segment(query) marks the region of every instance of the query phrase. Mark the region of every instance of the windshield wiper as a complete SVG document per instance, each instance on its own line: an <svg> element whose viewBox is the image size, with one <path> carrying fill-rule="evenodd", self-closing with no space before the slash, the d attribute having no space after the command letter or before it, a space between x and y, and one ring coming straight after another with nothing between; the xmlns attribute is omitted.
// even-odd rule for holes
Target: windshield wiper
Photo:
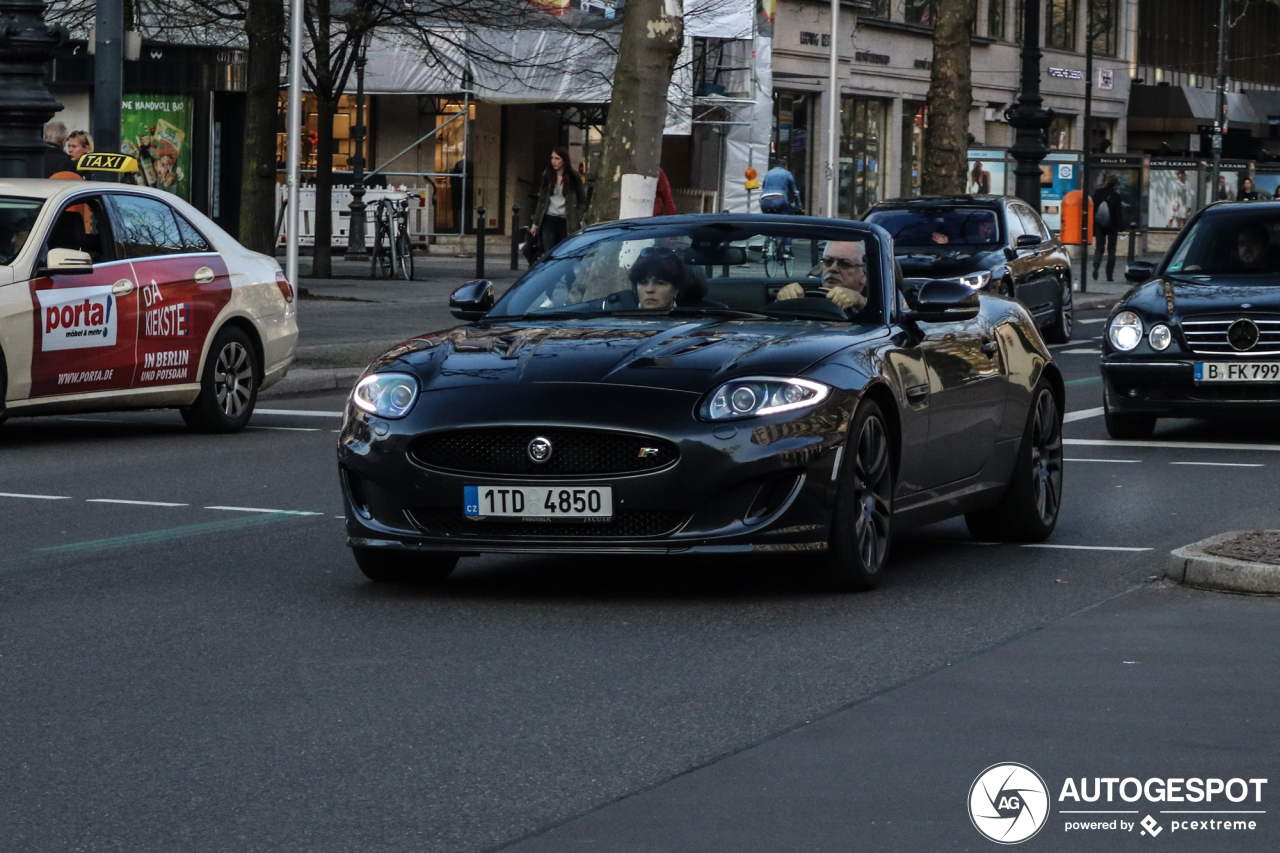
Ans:
<svg viewBox="0 0 1280 853"><path fill-rule="evenodd" d="M750 312L727 308L688 306L690 307L675 307L668 309L622 309L611 312L612 316L625 317L683 316L707 316L724 317L738 319L768 319L766 315Z"/></svg>
<svg viewBox="0 0 1280 853"><path fill-rule="evenodd" d="M599 315L599 311L549 311L545 312L533 312L516 315L487 315L484 319L488 321L544 320L585 318Z"/></svg>

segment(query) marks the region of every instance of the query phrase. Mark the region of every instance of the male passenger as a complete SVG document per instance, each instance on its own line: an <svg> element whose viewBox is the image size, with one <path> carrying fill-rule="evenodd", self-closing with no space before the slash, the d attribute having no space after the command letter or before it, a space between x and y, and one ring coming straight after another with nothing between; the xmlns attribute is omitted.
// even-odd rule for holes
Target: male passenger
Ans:
<svg viewBox="0 0 1280 853"><path fill-rule="evenodd" d="M859 241L832 241L827 243L821 261L822 287L827 293L827 299L844 309L854 311L860 310L868 303L864 293L867 281L866 265L864 257L864 244ZM778 301L805 297L805 293L802 284L793 282L782 288L777 295Z"/></svg>
<svg viewBox="0 0 1280 853"><path fill-rule="evenodd" d="M1265 226L1258 224L1253 224L1243 229L1238 236L1238 257L1244 269L1249 270L1261 270L1270 269L1268 250L1270 246L1270 239L1269 234Z"/></svg>

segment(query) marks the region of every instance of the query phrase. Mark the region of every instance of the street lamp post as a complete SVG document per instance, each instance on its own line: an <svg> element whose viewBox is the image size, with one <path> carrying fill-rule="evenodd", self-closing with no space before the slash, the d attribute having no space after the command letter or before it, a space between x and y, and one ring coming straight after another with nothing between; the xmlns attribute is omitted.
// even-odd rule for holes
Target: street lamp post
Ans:
<svg viewBox="0 0 1280 853"><path fill-rule="evenodd" d="M62 27L44 22L43 15L47 5L43 0L0 0L0 177L25 178L44 178L43 156L46 149L42 141L43 125L63 106L52 98L42 81L42 64L51 58L67 36Z"/></svg>
<svg viewBox="0 0 1280 853"><path fill-rule="evenodd" d="M1024 0L1024 19L1023 48L1021 54L1021 90L1017 105L1006 110L1006 120L1016 131L1015 143L1009 151L1017 161L1015 169L1017 196L1028 203L1038 212L1041 208L1040 183L1041 179L1040 164L1048 152L1046 132L1054 117L1054 111L1042 109L1043 100L1040 94L1040 64L1042 56L1040 48L1040 0Z"/></svg>
<svg viewBox="0 0 1280 853"><path fill-rule="evenodd" d="M349 227L348 231L349 241L346 256L347 260L367 260L366 229L366 203L362 200L365 194L364 179L364 139L366 131L364 109L364 75L367 58L369 35L365 34L360 40L358 53L355 64L357 88L356 101L356 123L354 131L354 155L351 161L353 175L352 179Z"/></svg>
<svg viewBox="0 0 1280 853"><path fill-rule="evenodd" d="M124 0L95 0L95 48L94 65L93 130L96 150L112 153L121 151L121 103L123 96L124 26Z"/></svg>

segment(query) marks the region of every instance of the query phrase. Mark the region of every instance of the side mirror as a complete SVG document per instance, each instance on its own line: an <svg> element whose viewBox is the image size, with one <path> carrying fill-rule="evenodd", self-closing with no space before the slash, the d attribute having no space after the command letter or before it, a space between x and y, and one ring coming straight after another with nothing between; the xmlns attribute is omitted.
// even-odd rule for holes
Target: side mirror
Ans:
<svg viewBox="0 0 1280 853"><path fill-rule="evenodd" d="M37 275L43 276L52 275L74 275L89 274L93 272L93 264L92 257L86 252L71 249L59 248L50 248L47 253L45 261L37 271Z"/></svg>
<svg viewBox="0 0 1280 853"><path fill-rule="evenodd" d="M1124 275L1126 280L1132 282L1140 283L1150 279L1153 275L1156 267L1156 263L1145 261L1134 261L1127 264Z"/></svg>
<svg viewBox="0 0 1280 853"><path fill-rule="evenodd" d="M1015 242L1016 248L1029 248L1038 246L1042 244L1043 240L1041 236L1037 234L1022 234L1017 237Z"/></svg>
<svg viewBox="0 0 1280 853"><path fill-rule="evenodd" d="M906 320L918 322L950 322L974 319L980 311L980 298L977 292L967 285L957 281L943 280L927 281L920 289L916 301L916 308L904 314Z"/></svg>
<svg viewBox="0 0 1280 853"><path fill-rule="evenodd" d="M466 283L452 293L449 300L449 306L452 314L457 318L468 321L472 321L480 319L491 310L495 302L492 281L482 279Z"/></svg>

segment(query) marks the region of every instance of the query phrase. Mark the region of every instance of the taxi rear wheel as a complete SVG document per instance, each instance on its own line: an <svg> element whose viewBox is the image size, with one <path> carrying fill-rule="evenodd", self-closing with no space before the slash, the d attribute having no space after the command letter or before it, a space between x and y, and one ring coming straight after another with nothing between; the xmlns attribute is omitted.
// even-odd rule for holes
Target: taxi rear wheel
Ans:
<svg viewBox="0 0 1280 853"><path fill-rule="evenodd" d="M228 433L240 431L249 422L256 400L258 373L255 352L245 332L237 327L224 327L218 334L211 347L202 373L200 394L192 405L181 409L182 418L192 430L209 433Z"/></svg>
<svg viewBox="0 0 1280 853"><path fill-rule="evenodd" d="M355 560L362 573L370 580L381 583L420 583L425 584L442 582L452 573L459 559L459 555L424 552L361 548L353 548Z"/></svg>

